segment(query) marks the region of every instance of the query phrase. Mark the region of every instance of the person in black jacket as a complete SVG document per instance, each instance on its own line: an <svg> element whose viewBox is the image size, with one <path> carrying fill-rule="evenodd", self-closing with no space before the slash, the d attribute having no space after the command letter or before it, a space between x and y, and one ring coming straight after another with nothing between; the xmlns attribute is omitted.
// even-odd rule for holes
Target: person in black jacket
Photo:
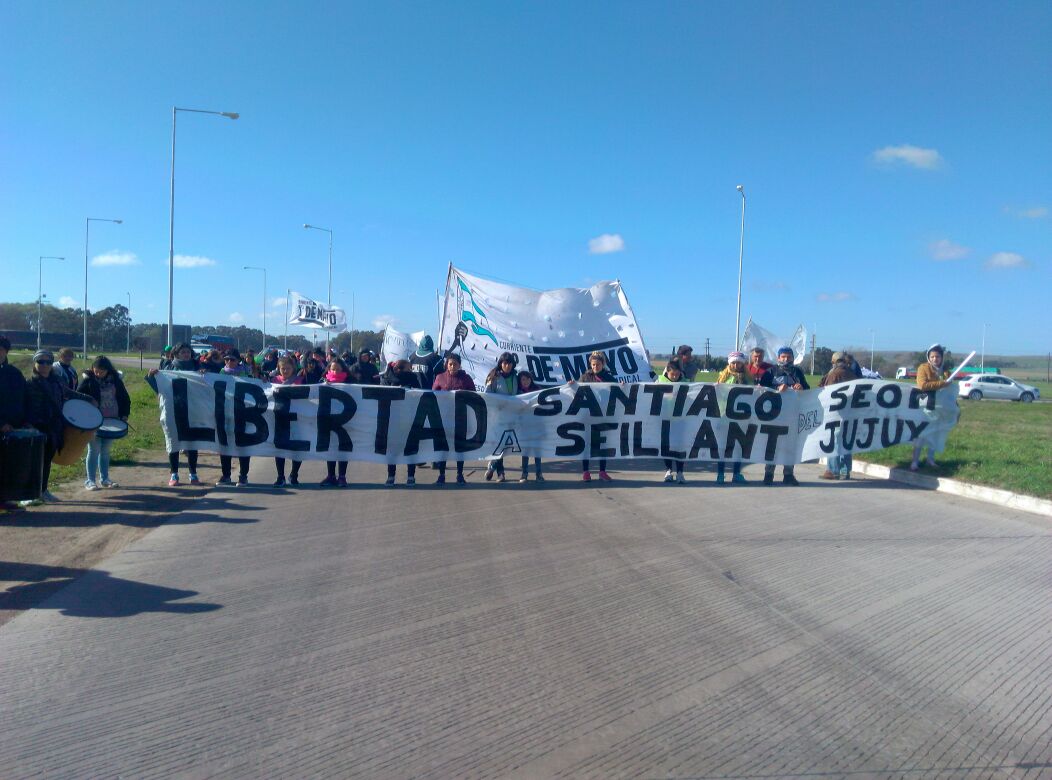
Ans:
<svg viewBox="0 0 1052 780"><path fill-rule="evenodd" d="M801 369L793 363L794 357L793 350L787 346L781 346L777 352L777 363L762 374L759 381L759 385L783 392L796 392L810 388ZM794 465L783 466L783 484L798 487L799 483L794 474ZM763 484L769 486L773 484L775 465L765 465Z"/></svg>
<svg viewBox="0 0 1052 780"><path fill-rule="evenodd" d="M414 370L414 366L407 360L402 359L390 363L387 369L381 377L381 384L388 386L398 386L413 389L421 389L420 378L423 374ZM416 484L415 476L417 464L412 463L407 465L407 474L406 485L411 486ZM396 475L396 464L387 464L387 478L385 484L394 487Z"/></svg>
<svg viewBox="0 0 1052 780"><path fill-rule="evenodd" d="M430 389L437 375L444 370L444 358L435 352L433 338L429 335L425 335L419 343L418 349L411 356L409 360L413 371L420 374L418 386L425 389Z"/></svg>
<svg viewBox="0 0 1052 780"><path fill-rule="evenodd" d="M200 363L189 344L184 342L176 346L172 351L173 359L168 362L168 367L163 370L180 371L203 371ZM191 486L199 486L201 482L197 474L198 450L185 450ZM168 453L171 476L168 485L172 487L179 486L179 450ZM151 369L145 380L156 393L157 389L155 377L160 369Z"/></svg>
<svg viewBox="0 0 1052 780"><path fill-rule="evenodd" d="M578 381L584 383L616 383L617 380L613 373L608 370L606 356L603 352L598 350L591 353L589 357L589 364L590 370L582 374ZM599 460L599 479L603 481L612 481L606 470L607 462L605 458ZM590 463L589 459L582 459L582 480L591 481ZM569 384L574 383L571 379Z"/></svg>
<svg viewBox="0 0 1052 780"><path fill-rule="evenodd" d="M23 426L25 419L26 381L24 376L20 370L8 362L7 357L11 345L8 337L0 336L0 434L7 433L14 429Z"/></svg>
<svg viewBox="0 0 1052 780"><path fill-rule="evenodd" d="M126 422L130 415L131 405L130 397L119 374L107 357L99 355L93 363L90 371L84 373L77 390L93 399L98 406L104 418L116 418ZM99 487L110 488L118 487L118 483L110 480L109 475L110 452L115 439L104 439L97 436L88 442L86 458L86 474L85 489L95 490ZM96 482L96 474L102 478Z"/></svg>
<svg viewBox="0 0 1052 780"><path fill-rule="evenodd" d="M379 384L380 380L378 371L371 361L371 353L368 349L364 349L359 352L357 361L353 363L349 369L348 383L361 385L374 384Z"/></svg>

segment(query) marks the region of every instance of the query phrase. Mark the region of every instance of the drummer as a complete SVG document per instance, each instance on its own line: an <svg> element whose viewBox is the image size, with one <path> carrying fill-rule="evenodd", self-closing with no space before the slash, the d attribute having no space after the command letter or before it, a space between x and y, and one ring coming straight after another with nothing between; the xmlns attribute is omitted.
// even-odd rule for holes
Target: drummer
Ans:
<svg viewBox="0 0 1052 780"><path fill-rule="evenodd" d="M89 397L72 390L65 386L53 371L54 357L53 353L47 350L38 350L33 357L33 372L27 384L26 396L27 420L30 425L46 435L41 498L48 503L55 503L57 499L48 489L48 485L52 459L56 451L61 449L64 439L64 421L61 408L65 400L76 398L91 401Z"/></svg>
<svg viewBox="0 0 1052 780"><path fill-rule="evenodd" d="M126 423L130 413L131 401L121 377L107 357L100 355L95 360L90 371L84 373L77 390L91 397L99 407L104 418L117 418ZM119 484L109 479L110 452L115 439L95 437L89 441L87 448L85 489L91 491L101 488L116 488ZM96 481L96 475L101 476L101 481Z"/></svg>

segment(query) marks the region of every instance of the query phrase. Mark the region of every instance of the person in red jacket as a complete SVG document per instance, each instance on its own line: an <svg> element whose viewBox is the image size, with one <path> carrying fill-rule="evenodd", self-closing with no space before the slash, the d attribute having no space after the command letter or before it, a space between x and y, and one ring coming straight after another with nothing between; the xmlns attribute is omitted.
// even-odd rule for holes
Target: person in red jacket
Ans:
<svg viewBox="0 0 1052 780"><path fill-rule="evenodd" d="M446 370L438 374L433 381L432 390L437 391L475 390L474 382L470 375L461 369L461 359L458 354L452 353L446 356L445 365ZM446 461L435 461L432 466L439 471L435 484L445 484ZM456 463L457 474L456 483L461 486L466 483L463 471L465 463L459 459Z"/></svg>

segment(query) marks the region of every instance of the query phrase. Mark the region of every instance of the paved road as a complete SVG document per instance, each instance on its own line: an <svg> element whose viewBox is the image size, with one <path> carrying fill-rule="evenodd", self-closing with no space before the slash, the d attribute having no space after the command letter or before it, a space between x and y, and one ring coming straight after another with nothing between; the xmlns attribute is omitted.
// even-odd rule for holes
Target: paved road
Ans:
<svg viewBox="0 0 1052 780"><path fill-rule="evenodd" d="M582 484L570 472L552 473L546 485L483 485L475 472L467 488L384 489L378 466L351 464L351 478L372 484L343 492L246 490L213 491L204 511L188 510L0 630L0 773L4 778L333 777L1052 777L1052 527L1046 519L875 481L817 484L813 467L801 467L807 488L714 488L709 475L684 487L655 485L653 472L628 471L614 485ZM252 476L271 477L269 461Z"/></svg>

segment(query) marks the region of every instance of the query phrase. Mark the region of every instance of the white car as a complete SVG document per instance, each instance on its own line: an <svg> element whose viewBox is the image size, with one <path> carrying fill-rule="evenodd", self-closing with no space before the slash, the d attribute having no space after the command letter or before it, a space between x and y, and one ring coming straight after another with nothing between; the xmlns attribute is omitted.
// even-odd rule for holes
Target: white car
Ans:
<svg viewBox="0 0 1052 780"><path fill-rule="evenodd" d="M980 400L984 398L1012 400L1027 403L1031 402L1040 397L1040 391L1035 387L1023 384L1006 376L998 375L973 375L959 381L958 388L959 397L966 397L973 400Z"/></svg>

